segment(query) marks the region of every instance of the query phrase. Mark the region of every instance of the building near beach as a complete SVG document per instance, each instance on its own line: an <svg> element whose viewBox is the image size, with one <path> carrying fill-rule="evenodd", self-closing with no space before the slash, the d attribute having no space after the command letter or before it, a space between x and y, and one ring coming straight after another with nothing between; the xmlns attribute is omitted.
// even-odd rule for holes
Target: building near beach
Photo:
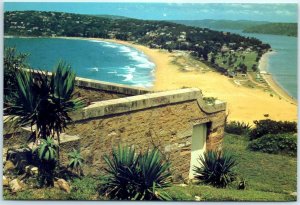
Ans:
<svg viewBox="0 0 300 205"><path fill-rule="evenodd" d="M153 92L149 90L116 84L81 78L77 78L77 91L79 96L84 96L87 100L89 105L83 109L72 114L73 123L69 125L65 133L62 134L61 151L61 159L62 163L67 162L67 153L74 148L79 149L85 161L84 170L85 174L99 174L105 165L103 158L104 154L109 154L118 144L134 146L138 150L142 151L156 147L171 163L172 171L174 178L193 178L193 166L200 166L197 158L207 150L216 149L221 149L224 132L224 127L226 116L225 112L226 104L217 100L212 104L206 104L202 97L201 90L194 88L190 88L158 92ZM4 147L9 147L18 144L26 143L27 135L31 132L26 128L21 128L16 133L12 133L7 130L4 134Z"/></svg>

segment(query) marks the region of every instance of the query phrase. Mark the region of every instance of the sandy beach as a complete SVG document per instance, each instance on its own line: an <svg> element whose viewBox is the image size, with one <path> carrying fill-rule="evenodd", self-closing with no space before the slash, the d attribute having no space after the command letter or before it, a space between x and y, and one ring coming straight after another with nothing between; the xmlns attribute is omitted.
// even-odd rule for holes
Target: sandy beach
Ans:
<svg viewBox="0 0 300 205"><path fill-rule="evenodd" d="M268 60L270 56L276 54L276 52L275 51L271 51L266 53L264 53L259 62L259 66L258 67L261 72L262 72L261 75L271 88L274 92L282 98L283 98L296 104L297 104L296 100L287 93L273 78L271 74L269 73L267 68L268 66Z"/></svg>
<svg viewBox="0 0 300 205"><path fill-rule="evenodd" d="M156 67L155 72L155 80L153 89L157 91L176 89L179 89L185 87L195 87L201 89L204 96L207 97L215 97L223 101L227 102L228 121L238 120L252 124L254 120L266 119L265 115L268 115L270 119L277 120L297 121L297 103L282 90L279 86L276 87L274 83L271 87L280 96L271 96L270 93L257 88L249 88L237 85L231 82L229 78L213 71L201 72L201 68L198 67L187 72L180 71L180 67L172 62L176 55L176 52L172 53L163 50L155 49L151 49L145 46L135 44L128 42L117 40L101 39L97 38L100 40L112 42L134 47L147 55L151 61L155 63ZM272 82L271 78L267 78L271 86ZM282 97L278 97L284 95L284 93L288 96Z"/></svg>

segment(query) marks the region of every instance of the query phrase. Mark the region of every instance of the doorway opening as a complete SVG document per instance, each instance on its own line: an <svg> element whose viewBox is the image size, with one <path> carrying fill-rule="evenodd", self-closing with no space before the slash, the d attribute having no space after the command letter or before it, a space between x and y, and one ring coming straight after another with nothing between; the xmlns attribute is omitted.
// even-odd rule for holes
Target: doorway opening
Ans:
<svg viewBox="0 0 300 205"><path fill-rule="evenodd" d="M190 166L189 177L190 179L194 178L195 173L194 168L195 166L200 167L201 165L199 161L199 157L204 155L204 153L206 149L207 128L207 124L199 124L193 126L192 138L191 151L191 157Z"/></svg>

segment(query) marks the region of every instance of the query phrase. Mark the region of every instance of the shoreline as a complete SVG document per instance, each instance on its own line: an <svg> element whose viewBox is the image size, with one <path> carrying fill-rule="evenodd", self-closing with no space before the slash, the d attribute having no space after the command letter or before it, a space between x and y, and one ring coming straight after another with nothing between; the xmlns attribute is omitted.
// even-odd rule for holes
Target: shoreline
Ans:
<svg viewBox="0 0 300 205"><path fill-rule="evenodd" d="M276 54L276 52L274 51L270 51L262 55L261 59L260 59L258 67L260 71L260 74L270 87L272 91L273 91L279 96L287 100L296 105L297 105L297 99L296 99L293 97L277 82L269 71L268 69L268 65L270 56Z"/></svg>
<svg viewBox="0 0 300 205"><path fill-rule="evenodd" d="M289 121L297 121L297 105L279 97L271 97L269 93L257 88L250 88L238 86L232 83L229 78L218 73L212 70L202 69L206 66L200 62L195 63L195 65L190 66L191 70L184 72L180 70L186 62L179 66L171 62L178 56L182 56L186 58L187 62L191 62L192 59L180 52L175 51L171 53L161 49L151 49L145 46L131 42L112 39L73 37L51 37L54 38L75 39L88 40L95 40L111 42L120 44L134 48L146 55L149 60L155 64L154 72L155 78L153 85L152 90L157 91L163 91L175 89L180 89L184 87L193 87L198 88L201 90L204 97L215 97L219 100L227 102L227 112L229 121L240 121L252 124L254 120L267 119ZM268 118L264 116L268 114Z"/></svg>

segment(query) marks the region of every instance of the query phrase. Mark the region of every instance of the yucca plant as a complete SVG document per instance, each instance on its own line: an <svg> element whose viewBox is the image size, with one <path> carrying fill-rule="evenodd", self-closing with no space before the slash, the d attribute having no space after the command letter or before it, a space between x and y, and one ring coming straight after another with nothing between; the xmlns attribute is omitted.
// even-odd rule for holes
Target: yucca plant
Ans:
<svg viewBox="0 0 300 205"><path fill-rule="evenodd" d="M113 148L112 158L105 156L104 159L108 166L105 170L107 174L102 183L100 191L112 199L135 200L170 200L171 198L160 189L170 186L170 171L169 173L170 164L163 162L161 156L157 150L148 151L143 154L136 154L134 148L130 147L123 147L119 145L117 150Z"/></svg>
<svg viewBox="0 0 300 205"><path fill-rule="evenodd" d="M36 126L35 137L36 143L40 137L44 139L49 136L53 138L56 137L60 146L60 133L66 128L68 123L72 120L69 116L69 112L82 108L85 104L82 98L73 99L73 95L75 82L75 75L70 66L69 66L62 62L60 62L50 77L48 75L40 71L32 71L34 70L27 71L19 69L16 76L18 87L16 95L16 101L8 105L4 112L6 115L10 115L12 120L15 120L15 126ZM59 155L59 147L58 149L58 157ZM18 117L16 121L15 116Z"/></svg>
<svg viewBox="0 0 300 205"><path fill-rule="evenodd" d="M81 175L82 171L82 167L84 160L81 155L79 151L78 151L73 148L73 151L68 154L68 156L69 162L68 167L75 171L77 174Z"/></svg>
<svg viewBox="0 0 300 205"><path fill-rule="evenodd" d="M41 139L41 143L32 151L37 154L38 159L39 177L40 185L42 186L46 185L47 186L53 186L54 184L54 180L53 182L54 176L54 171L56 166L57 160L57 152L58 146L52 138L48 137L45 139Z"/></svg>
<svg viewBox="0 0 300 205"><path fill-rule="evenodd" d="M103 180L100 191L103 192L112 199L125 199L129 200L133 198L136 193L137 183L137 179L139 174L137 165L139 156L136 154L134 148L125 146L123 148L120 144L117 149L113 149L112 154L112 158L106 155L105 154L104 159L108 167L105 168L106 176Z"/></svg>
<svg viewBox="0 0 300 205"><path fill-rule="evenodd" d="M193 170L197 173L196 174L195 178L206 184L209 184L214 186L223 188L236 179L236 175L233 169L237 164L236 161L231 154L227 153L222 153L219 151L208 151L202 156L198 159L200 163L200 167L195 166Z"/></svg>
<svg viewBox="0 0 300 205"><path fill-rule="evenodd" d="M140 191L136 197L138 198L136 199L153 200L161 199L165 200L169 200L170 198L166 193L159 191L161 188L165 188L171 186L171 174L169 170L170 168L170 162L164 162L161 155L157 149L147 151L139 157L139 161L140 177L141 175L140 182Z"/></svg>
<svg viewBox="0 0 300 205"><path fill-rule="evenodd" d="M3 69L4 67L4 107L6 107L8 102L9 103L10 103L15 100L15 94L17 91L17 85L16 74L18 70L18 69L28 67L26 64L26 59L28 56L28 54L22 53L18 53L15 47L6 47L4 50Z"/></svg>

